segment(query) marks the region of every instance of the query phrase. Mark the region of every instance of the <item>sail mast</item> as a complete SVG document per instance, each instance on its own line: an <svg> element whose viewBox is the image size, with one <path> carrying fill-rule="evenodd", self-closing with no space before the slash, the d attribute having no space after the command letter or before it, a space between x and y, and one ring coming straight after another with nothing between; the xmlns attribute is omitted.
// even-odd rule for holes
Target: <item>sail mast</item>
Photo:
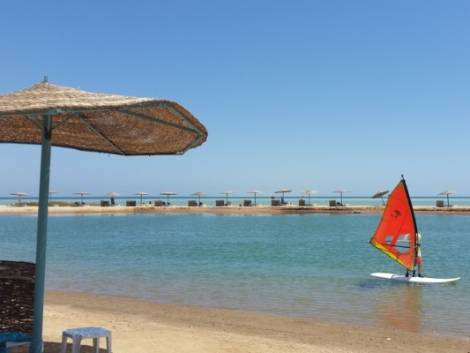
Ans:
<svg viewBox="0 0 470 353"><path fill-rule="evenodd" d="M407 197L411 211L414 227L415 231L414 244L415 257L414 258L414 264L413 271L416 267L417 265L417 237L418 231L417 224L413 207L411 200L406 182L404 177L402 173L401 177Z"/></svg>

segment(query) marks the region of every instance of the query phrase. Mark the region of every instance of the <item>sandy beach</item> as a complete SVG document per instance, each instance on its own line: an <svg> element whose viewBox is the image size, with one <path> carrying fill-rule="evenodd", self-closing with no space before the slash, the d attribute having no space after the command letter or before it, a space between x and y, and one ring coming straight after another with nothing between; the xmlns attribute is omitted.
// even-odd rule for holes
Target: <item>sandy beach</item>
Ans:
<svg viewBox="0 0 470 353"><path fill-rule="evenodd" d="M382 213L383 207L379 206L359 205L350 205L342 207L314 206L301 207L290 205L274 207L261 205L254 207L246 207L232 206L224 207L206 206L198 207L176 206L163 206L159 207L151 206L143 206L129 207L123 206L105 207L90 205L83 206L49 206L49 214L126 214L143 213L170 214L174 213L179 214L221 214L244 215L281 214L331 213L333 214L362 213ZM415 206L414 210L418 213L447 214L470 214L470 207L458 206L438 208L433 206ZM37 206L22 206L0 205L0 215L8 215L37 214Z"/></svg>
<svg viewBox="0 0 470 353"><path fill-rule="evenodd" d="M316 320L292 318L236 310L214 309L192 306L153 303L129 298L49 291L46 298L45 329L46 353L60 352L61 331L67 328L83 326L102 326L111 329L113 334L113 352L118 353L238 353L246 352L261 353L312 352L321 353L365 353L388 352L465 353L470 350L470 340L466 338L456 338L424 335L420 333L407 332L394 329L352 326ZM91 349L82 349L82 352L91 352ZM16 349L17 352L26 352L22 349ZM84 341L88 346L92 343Z"/></svg>

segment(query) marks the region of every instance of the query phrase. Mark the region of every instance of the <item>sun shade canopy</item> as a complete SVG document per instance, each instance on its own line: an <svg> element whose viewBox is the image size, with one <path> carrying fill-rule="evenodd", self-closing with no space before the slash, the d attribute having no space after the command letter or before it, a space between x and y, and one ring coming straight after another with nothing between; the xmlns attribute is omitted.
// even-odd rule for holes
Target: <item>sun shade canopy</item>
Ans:
<svg viewBox="0 0 470 353"><path fill-rule="evenodd" d="M52 145L82 150L124 155L143 155L180 154L205 142L207 138L207 130L192 114L176 102L156 99L131 97L82 91L77 89L50 84L44 81L22 90L0 96L0 142L7 143L41 144L43 128L43 115L52 116Z"/></svg>
<svg viewBox="0 0 470 353"><path fill-rule="evenodd" d="M376 192L373 196L372 194L372 198L381 198L390 192L388 191L390 190L382 190L384 191L380 191Z"/></svg>

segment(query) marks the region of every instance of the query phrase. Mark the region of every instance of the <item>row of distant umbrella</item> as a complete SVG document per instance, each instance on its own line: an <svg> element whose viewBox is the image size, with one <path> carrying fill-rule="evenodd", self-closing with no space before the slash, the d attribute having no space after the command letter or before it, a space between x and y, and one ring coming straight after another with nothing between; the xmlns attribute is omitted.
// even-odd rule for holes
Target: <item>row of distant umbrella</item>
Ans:
<svg viewBox="0 0 470 353"><path fill-rule="evenodd" d="M29 194L22 192L16 192L11 194L18 197L18 203L22 204L21 203L23 198ZM83 197L91 194L88 192L83 191L71 193L74 195L80 195L80 201L83 205ZM171 196L177 195L177 193L168 191L160 193L160 195L166 196L168 204ZM201 198L207 195L206 193L198 191L190 195L198 198L199 203ZM248 194L254 194L254 202L256 206L257 195L263 193L258 190L248 191ZM140 196L140 204L143 205L143 197L151 194L144 192L139 192L134 195ZM293 191L290 189L282 189L274 192L282 195L283 198L287 192L288 193ZM305 190L303 194L309 197L309 202L311 195L319 192L315 190ZM233 191L224 191L219 194L225 195L226 202L228 203L229 195L233 194ZM110 198L114 198L119 196L119 193L115 192L110 192L105 195ZM49 191L50 195L59 193L56 191Z"/></svg>
<svg viewBox="0 0 470 353"><path fill-rule="evenodd" d="M385 202L384 198L389 192L389 190L382 190L384 191L379 191L372 196L373 199L380 198L384 204ZM450 205L450 196L456 193L452 191L447 190L437 194L440 196L446 196L448 208ZM317 190L308 189L303 192L301 196L307 196L309 204L310 202L311 195L319 193ZM15 192L10 195L17 196L19 204L25 196L29 195L24 192ZM171 195L172 197L178 194L174 192L169 191L160 193L160 195L167 197L167 202L169 203ZM254 204L256 205L258 194L262 194L262 192L258 190L248 191L248 194L253 194L254 198ZM292 189L283 189L275 191L276 194L282 194L282 198L284 198L286 193L292 192ZM199 203L201 198L202 197L208 195L203 192L195 192L190 195L197 197ZM83 202L83 197L90 194L89 192L85 192L74 192L73 195L80 195L81 204ZM143 197L151 194L144 192L139 192L134 195L140 196L140 204L143 205ZM340 202L342 203L343 194L348 191L343 189L339 189L332 192L340 194ZM233 194L233 191L224 191L219 194L225 195L226 202L228 203L229 195ZM110 192L105 195L110 198L114 198L119 196L119 193L115 192ZM56 191L49 191L50 195L59 193Z"/></svg>

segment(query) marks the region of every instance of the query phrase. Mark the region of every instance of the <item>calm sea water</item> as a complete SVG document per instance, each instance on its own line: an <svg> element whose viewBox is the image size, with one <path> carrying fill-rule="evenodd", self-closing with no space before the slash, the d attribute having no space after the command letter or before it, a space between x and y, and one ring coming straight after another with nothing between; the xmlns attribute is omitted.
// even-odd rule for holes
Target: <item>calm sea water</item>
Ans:
<svg viewBox="0 0 470 353"><path fill-rule="evenodd" d="M369 245L368 241L378 222L378 215L272 215L250 216L190 215L144 215L50 216L47 288L133 296L162 302L194 304L207 306L256 310L275 314L317 318L370 325L384 325L408 330L467 336L470 332L470 253L468 245L470 234L470 216L454 215L416 215L423 238L424 274L437 277L463 276L456 285L415 286L371 279L368 274L375 271L402 272L401 268ZM36 216L0 216L0 259L34 260Z"/></svg>

